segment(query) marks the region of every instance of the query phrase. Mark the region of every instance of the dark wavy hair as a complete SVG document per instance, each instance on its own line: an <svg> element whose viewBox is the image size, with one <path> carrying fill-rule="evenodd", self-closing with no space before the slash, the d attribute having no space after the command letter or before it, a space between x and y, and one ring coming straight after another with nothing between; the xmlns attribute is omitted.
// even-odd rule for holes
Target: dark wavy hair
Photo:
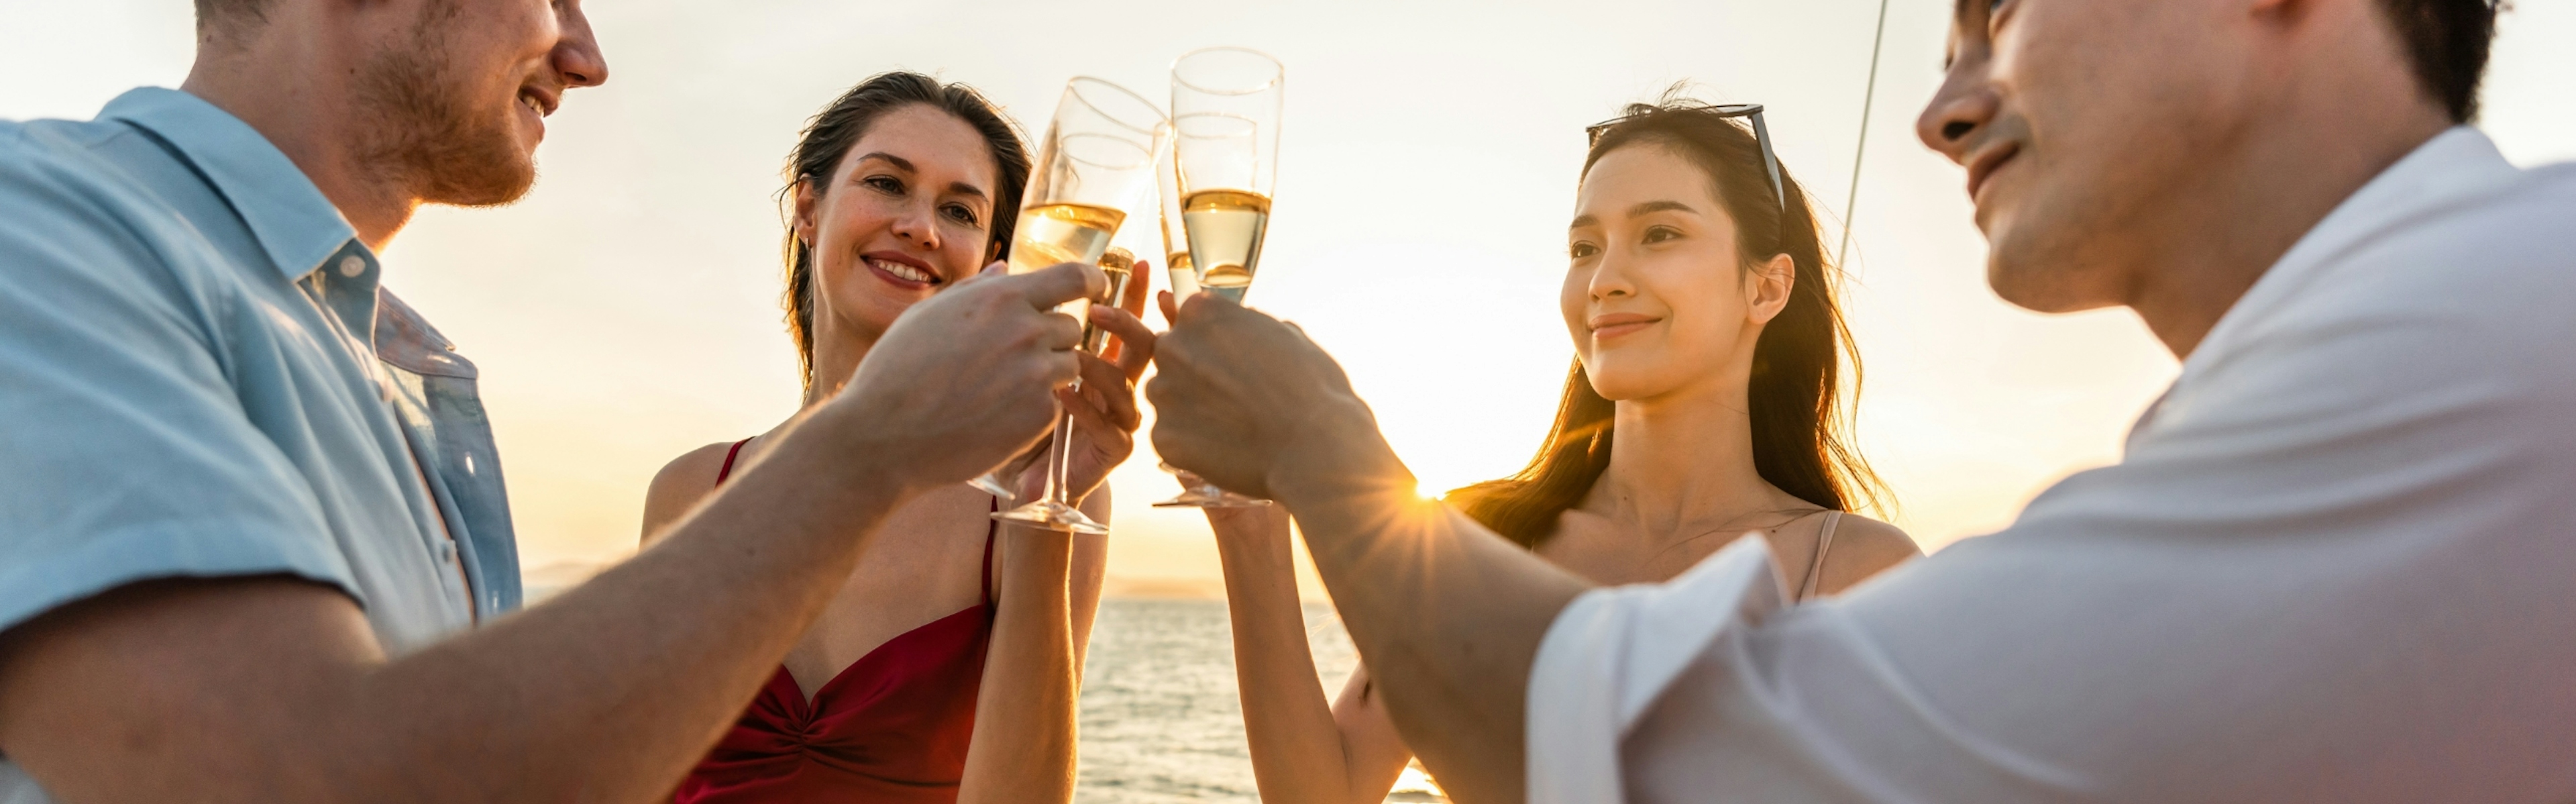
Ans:
<svg viewBox="0 0 2576 804"><path fill-rule="evenodd" d="M917 104L941 110L968 124L984 138L998 170L987 248L988 259L1011 239L1019 206L1030 175L1032 161L1014 125L977 91L961 83L942 83L933 77L899 70L869 77L846 92L807 122L786 168L787 184L778 197L784 207L804 182L824 182L875 121L891 111ZM790 221L784 239L785 285L782 301L789 331L797 346L804 380L810 388L812 377L814 286L811 251Z"/></svg>
<svg viewBox="0 0 2576 804"><path fill-rule="evenodd" d="M1762 479L1800 499L1828 509L1847 510L1888 500L1884 485L1851 444L1849 411L1841 395L1842 363L1848 359L1856 395L1861 367L1835 298L1836 270L1826 263L1819 228L1806 195L1785 166L1780 168L1785 204L1776 203L1755 134L1739 120L1717 116L1708 106L1669 95L1659 103L1629 105L1626 117L1603 130L1587 156L1583 172L1619 148L1650 145L1669 148L1697 167L1739 230L1739 271L1784 253L1794 261L1794 287L1783 311L1763 329L1756 344L1748 391L1754 464ZM1553 425L1538 454L1518 474L1453 490L1446 499L1469 516L1523 546L1534 548L1554 532L1559 514L1579 504L1611 463L1615 405L1595 391L1578 359L1567 380Z"/></svg>

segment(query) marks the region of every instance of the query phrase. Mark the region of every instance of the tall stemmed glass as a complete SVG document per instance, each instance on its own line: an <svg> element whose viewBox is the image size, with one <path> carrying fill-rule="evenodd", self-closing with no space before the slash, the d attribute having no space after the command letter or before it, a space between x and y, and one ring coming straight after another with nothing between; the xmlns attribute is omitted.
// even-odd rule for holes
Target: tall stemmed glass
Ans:
<svg viewBox="0 0 2576 804"><path fill-rule="evenodd" d="M1028 273L1066 262L1098 264L1127 214L1150 191L1155 162L1169 123L1153 103L1119 86L1097 78L1077 77L1068 82L1041 146L1019 216L1008 260L1009 273ZM1047 455L1044 493L1042 498L992 516L1052 530L1106 534L1108 528L1090 519L1069 502L1065 481L1072 449L1072 420L1069 414L1058 422ZM1077 299L1058 308L1086 323L1091 299ZM1123 284L1102 300L1114 305L1124 290ZM1107 340L1086 335L1084 346Z"/></svg>
<svg viewBox="0 0 2576 804"><path fill-rule="evenodd" d="M1171 83L1173 122L1172 170L1164 185L1165 232L1172 231L1172 217L1178 217L1191 270L1201 291L1242 302L1256 273L1275 187L1284 68L1273 56L1241 47L1216 47L1189 52L1174 62ZM1185 492L1157 507L1241 507L1270 505L1270 501L1225 491L1201 478L1166 465L1183 482Z"/></svg>

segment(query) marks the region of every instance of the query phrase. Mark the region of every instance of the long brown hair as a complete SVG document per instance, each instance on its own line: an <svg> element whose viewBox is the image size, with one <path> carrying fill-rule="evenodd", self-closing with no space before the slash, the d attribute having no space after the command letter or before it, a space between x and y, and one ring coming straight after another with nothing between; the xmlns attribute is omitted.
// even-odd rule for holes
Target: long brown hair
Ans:
<svg viewBox="0 0 2576 804"><path fill-rule="evenodd" d="M873 123L888 112L917 104L939 109L963 121L984 138L997 167L997 178L986 253L1010 241L1032 162L1014 126L977 91L961 83L942 84L937 79L917 73L898 71L872 76L853 87L808 121L789 160L786 186L779 196L783 205L805 181L824 183ZM782 303L786 310L789 331L797 346L804 380L810 388L812 378L814 286L811 251L790 221L783 246L786 275Z"/></svg>
<svg viewBox="0 0 2576 804"><path fill-rule="evenodd" d="M1776 202L1755 133L1737 120L1718 116L1705 105L1669 97L1658 103L1629 105L1626 117L1604 129L1587 154L1584 174L1604 156L1622 147L1651 144L1670 148L1698 167L1739 230L1740 270L1785 253L1795 264L1791 298L1758 337L1748 389L1754 464L1761 478L1791 495L1827 509L1845 510L1886 500L1884 486L1851 444L1849 412L1841 396L1842 361L1848 360L1856 394L1861 367L1834 295L1836 271L1825 262L1819 227L1804 191L1783 166L1781 176L1785 204ZM1531 462L1517 474L1451 491L1446 500L1515 543L1534 548L1554 532L1559 514L1579 504L1610 464L1616 405L1596 392L1578 359L1569 375L1549 436Z"/></svg>

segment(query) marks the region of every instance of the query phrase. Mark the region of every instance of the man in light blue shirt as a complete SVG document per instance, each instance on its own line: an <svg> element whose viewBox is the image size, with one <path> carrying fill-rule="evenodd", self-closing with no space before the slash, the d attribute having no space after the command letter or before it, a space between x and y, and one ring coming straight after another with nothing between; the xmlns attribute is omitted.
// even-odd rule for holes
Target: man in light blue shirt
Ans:
<svg viewBox="0 0 2576 804"><path fill-rule="evenodd" d="M421 203L496 204L518 197L533 182L533 151L565 90L602 83L607 69L576 0L391 0L199 0L201 53L183 90L135 89L88 122L0 123L0 802L639 800L666 793L765 679L857 560L875 523L918 491L966 481L1029 445L1057 416L1050 389L1075 376L1078 324L1047 311L1102 281L1080 266L963 282L905 314L846 387L645 554L546 605L519 615L515 550L498 459L475 392L476 368L380 284L377 254ZM980 383L921 383L935 375L984 378Z"/></svg>
<svg viewBox="0 0 2576 804"><path fill-rule="evenodd" d="M19 127L1 155L13 180L0 205L13 235L1 240L0 376L25 381L0 398L0 439L13 482L0 485L0 509L11 514L0 547L13 560L0 567L0 622L15 622L116 584L151 578L275 572L338 586L355 594L388 649L402 650L515 607L520 593L499 463L474 393L474 367L378 285L376 256L291 162L242 121L185 92L147 87L126 93L90 122L40 121Z"/></svg>

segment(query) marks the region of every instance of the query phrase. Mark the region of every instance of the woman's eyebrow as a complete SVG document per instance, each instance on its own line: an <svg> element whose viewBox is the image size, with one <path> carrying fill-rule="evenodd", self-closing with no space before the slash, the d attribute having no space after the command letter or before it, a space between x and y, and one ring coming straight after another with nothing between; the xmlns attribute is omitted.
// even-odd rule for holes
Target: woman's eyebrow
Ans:
<svg viewBox="0 0 2576 804"><path fill-rule="evenodd" d="M907 172L919 172L914 164L908 160L885 152L870 152L859 157L860 162L873 159L886 161L898 169Z"/></svg>
<svg viewBox="0 0 2576 804"><path fill-rule="evenodd" d="M1669 211L1676 211L1697 213L1696 209L1687 204L1681 202L1668 200L1659 200L1640 203L1631 207L1627 212L1627 216L1632 219L1656 212Z"/></svg>
<svg viewBox="0 0 2576 804"><path fill-rule="evenodd" d="M989 194L978 186L964 182L954 182L949 187L949 192L953 194L970 196L980 199L989 199Z"/></svg>

